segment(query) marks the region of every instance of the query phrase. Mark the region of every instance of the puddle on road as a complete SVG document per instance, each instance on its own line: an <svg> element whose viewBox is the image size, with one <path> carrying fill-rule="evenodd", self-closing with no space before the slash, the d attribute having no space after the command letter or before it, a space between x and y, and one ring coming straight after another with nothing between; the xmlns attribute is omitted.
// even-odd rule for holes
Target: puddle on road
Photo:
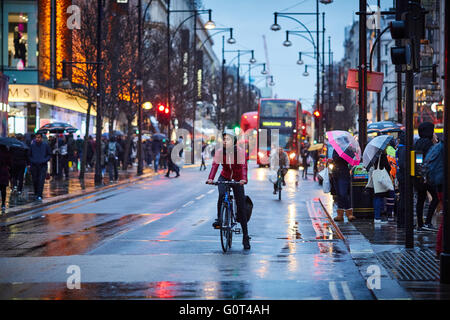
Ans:
<svg viewBox="0 0 450 320"><path fill-rule="evenodd" d="M2 229L0 236L0 256L14 257L29 256L62 256L83 254L95 248L102 242L107 239L125 232L138 225L147 223L153 219L155 219L155 215L141 214L120 215L102 214L49 214L40 219L36 219L8 227Z"/></svg>
<svg viewBox="0 0 450 320"><path fill-rule="evenodd" d="M160 281L156 282L140 282L136 283L118 282L84 283L81 284L81 290L73 290L67 289L66 283L25 284L21 283L11 284L0 284L0 298L7 299L14 297L18 299L53 299L57 300L100 299L197 299L248 299L252 297L251 285L245 281L221 281L187 282Z"/></svg>

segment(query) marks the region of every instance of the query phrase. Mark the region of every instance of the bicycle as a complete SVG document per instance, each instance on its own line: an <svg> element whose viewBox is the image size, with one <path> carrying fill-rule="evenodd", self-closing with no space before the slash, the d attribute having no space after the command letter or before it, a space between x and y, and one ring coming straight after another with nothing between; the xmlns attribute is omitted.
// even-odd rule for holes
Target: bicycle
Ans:
<svg viewBox="0 0 450 320"><path fill-rule="evenodd" d="M282 184L283 178L282 174L282 170L280 167L277 172L277 177L276 186L278 193L278 200L282 201L281 200L281 196Z"/></svg>
<svg viewBox="0 0 450 320"><path fill-rule="evenodd" d="M231 193L232 188L230 187L233 185L239 185L239 182L231 181L216 181L211 184L217 186L221 184L226 186L225 193L223 197L220 210L219 221L223 221L220 227L220 232L221 244L223 252L225 253L231 248L232 244L232 239L233 233L239 234L241 229L236 228L237 224L233 202L233 196Z"/></svg>

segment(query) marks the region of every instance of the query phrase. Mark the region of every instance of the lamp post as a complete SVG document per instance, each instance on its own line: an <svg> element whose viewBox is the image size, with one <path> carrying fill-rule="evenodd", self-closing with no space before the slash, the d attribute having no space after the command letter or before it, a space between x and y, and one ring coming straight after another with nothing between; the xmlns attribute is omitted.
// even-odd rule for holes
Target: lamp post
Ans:
<svg viewBox="0 0 450 320"><path fill-rule="evenodd" d="M205 23L204 28L210 30L215 28L215 23L211 20L212 14L212 9L204 10L170 10L170 0L166 0L167 2L167 68L168 72L167 81L167 105L171 111L173 106L170 106L171 85L170 82L170 52L171 48L170 25L170 13L194 13L188 17L180 23L174 33L174 37L178 31L185 22L190 19L194 17L193 38L193 87L194 85L192 105L193 109L193 120L192 133L191 146L192 150L191 155L191 160L194 164L194 144L195 132L194 128L195 124L195 118L196 104L197 100L196 95L197 95L196 88L197 83L196 68L197 61L196 60L196 52L197 48L196 45L197 17L198 15L207 13L209 17L208 21ZM168 135L170 140L170 119L169 121Z"/></svg>
<svg viewBox="0 0 450 320"><path fill-rule="evenodd" d="M250 91L251 83L251 73L252 67L261 66L263 67L263 71L262 69L261 74L265 76L266 74L267 76L268 72L266 68L266 63L262 63L254 64L249 63L247 64L241 64L243 65L247 65L248 67L248 71L242 76L246 77L245 76L248 72L248 87L249 85L248 94L248 100L249 106L250 108L251 94L251 89Z"/></svg>
<svg viewBox="0 0 450 320"><path fill-rule="evenodd" d="M101 66L101 54L102 50L101 45L101 37L102 31L101 27L102 21L102 0L97 0L97 68L96 72L97 86L97 110L96 119L96 155L95 170L94 181L96 186L102 185L103 179L102 175L101 160L101 145L102 123L102 102L101 95L102 89Z"/></svg>
<svg viewBox="0 0 450 320"><path fill-rule="evenodd" d="M206 42L213 37L218 34L226 32L229 32L229 37L227 41L227 43L231 44L235 44L237 42L236 41L233 36L233 28L215 28L216 32L215 33L210 35L204 40L199 49L200 50L201 50ZM225 44L225 36L223 36L222 39L222 70L221 91L221 108L224 108L225 96L224 82L225 72L225 60L224 56ZM219 117L221 117L221 112L219 112ZM198 29L201 30L206 30L204 29Z"/></svg>
<svg viewBox="0 0 450 320"><path fill-rule="evenodd" d="M236 123L239 123L240 113L240 63L240 59L241 55L251 53L251 57L249 61L250 65L256 63L256 59L254 57L254 50L224 50L225 53L237 53L236 57L232 59L230 63L236 59L237 57L238 61L237 74L237 99L236 116L235 114L236 119Z"/></svg>
<svg viewBox="0 0 450 320"><path fill-rule="evenodd" d="M271 30L276 31L281 30L281 26L278 23L278 17L286 18L294 21L301 25L309 34L314 43L311 33L307 27L299 20L291 16L306 15L316 15L316 42L317 68L317 77L316 75L317 87L316 99L317 109L322 113L321 109L320 96L320 88L319 65L320 61L319 38L319 0L316 0L316 13L291 12L287 13L283 12L284 13L274 12L274 23L271 27ZM319 122L318 134L318 138L319 142L323 142L323 123ZM330 1L320 1L324 4L332 3ZM289 41L285 41L283 45L289 44Z"/></svg>

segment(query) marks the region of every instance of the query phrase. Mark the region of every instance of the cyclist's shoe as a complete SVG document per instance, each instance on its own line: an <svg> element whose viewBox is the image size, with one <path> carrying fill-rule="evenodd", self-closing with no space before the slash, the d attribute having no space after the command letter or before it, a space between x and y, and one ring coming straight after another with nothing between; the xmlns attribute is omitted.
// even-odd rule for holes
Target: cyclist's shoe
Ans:
<svg viewBox="0 0 450 320"><path fill-rule="evenodd" d="M274 194L276 195L277 194L277 190L274 190L273 193Z"/></svg>
<svg viewBox="0 0 450 320"><path fill-rule="evenodd" d="M245 250L250 250L251 246L250 245L250 237L247 235L248 236L244 236L243 239L243 245Z"/></svg>
<svg viewBox="0 0 450 320"><path fill-rule="evenodd" d="M286 184L284 180L282 183L283 186L286 186Z"/></svg>
<svg viewBox="0 0 450 320"><path fill-rule="evenodd" d="M214 229L220 229L222 223L217 218L214 223L212 225Z"/></svg>

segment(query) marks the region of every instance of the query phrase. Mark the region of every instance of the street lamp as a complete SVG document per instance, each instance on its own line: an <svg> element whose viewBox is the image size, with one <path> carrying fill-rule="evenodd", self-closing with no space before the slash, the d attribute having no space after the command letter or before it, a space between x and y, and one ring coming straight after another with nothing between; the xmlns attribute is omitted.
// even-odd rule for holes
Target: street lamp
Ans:
<svg viewBox="0 0 450 320"><path fill-rule="evenodd" d="M270 76L271 79L269 83L270 86L275 86L275 83L273 79L273 76Z"/></svg>
<svg viewBox="0 0 450 320"><path fill-rule="evenodd" d="M309 72L307 71L308 65L305 65L305 70L303 74L303 76L308 77L309 76Z"/></svg>
<svg viewBox="0 0 450 320"><path fill-rule="evenodd" d="M303 65L304 63L304 61L302 59L302 52L299 52L299 58L297 62L298 65Z"/></svg>
<svg viewBox="0 0 450 320"><path fill-rule="evenodd" d="M147 110L151 110L153 107L152 103L148 101L146 102L142 105L143 109Z"/></svg>
<svg viewBox="0 0 450 320"><path fill-rule="evenodd" d="M281 26L277 23L277 13L275 13L274 22L274 24L272 24L271 29L273 31L277 31L281 30Z"/></svg>
<svg viewBox="0 0 450 320"><path fill-rule="evenodd" d="M204 24L205 29L210 30L214 29L216 26L214 22L212 21L211 16L212 11L210 8L208 11L209 16L208 20L205 24L205 26Z"/></svg>

